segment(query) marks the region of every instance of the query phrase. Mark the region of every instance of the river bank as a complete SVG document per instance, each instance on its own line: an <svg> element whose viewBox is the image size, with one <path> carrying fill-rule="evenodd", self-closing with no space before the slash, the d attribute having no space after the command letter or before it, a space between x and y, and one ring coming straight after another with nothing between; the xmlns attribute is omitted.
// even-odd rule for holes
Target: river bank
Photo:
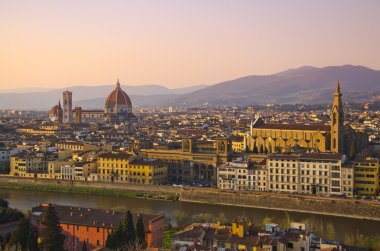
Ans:
<svg viewBox="0 0 380 251"><path fill-rule="evenodd" d="M142 192L120 189L97 188L91 187L83 187L60 185L56 185L48 184L50 185L36 184L13 183L7 182L0 183L0 188L5 189L14 190L37 191L57 192L68 193L76 193L83 194L102 195L113 196L126 197L139 198L150 199L163 200L174 201L178 199L175 195L169 194L165 194L153 192Z"/></svg>
<svg viewBox="0 0 380 251"><path fill-rule="evenodd" d="M0 188L6 189L36 191L47 191L86 194L115 196L174 201L177 200L185 202L245 207L267 209L283 211L311 213L318 215L332 215L342 217L380 221L380 203L350 199L329 198L304 195L283 194L264 192L256 192L223 190L211 188L185 187L161 186L131 184L113 183L75 181L55 180L47 180L11 177L3 174L0 178Z"/></svg>

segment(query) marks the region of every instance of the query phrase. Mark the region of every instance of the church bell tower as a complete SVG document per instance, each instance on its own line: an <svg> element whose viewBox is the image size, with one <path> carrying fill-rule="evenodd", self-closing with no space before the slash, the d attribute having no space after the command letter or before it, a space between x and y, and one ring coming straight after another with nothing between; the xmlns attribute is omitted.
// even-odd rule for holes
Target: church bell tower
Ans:
<svg viewBox="0 0 380 251"><path fill-rule="evenodd" d="M340 91L340 85L338 80L336 87L336 90L334 94L333 93L334 99L333 104L331 112L331 151L337 153L343 153L343 143L344 117L342 101L341 99L342 95Z"/></svg>

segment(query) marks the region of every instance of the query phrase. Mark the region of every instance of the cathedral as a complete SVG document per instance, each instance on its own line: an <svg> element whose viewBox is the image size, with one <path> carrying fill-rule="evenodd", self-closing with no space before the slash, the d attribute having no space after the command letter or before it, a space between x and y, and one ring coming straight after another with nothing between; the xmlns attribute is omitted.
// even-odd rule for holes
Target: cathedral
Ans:
<svg viewBox="0 0 380 251"><path fill-rule="evenodd" d="M72 108L72 92L66 90L63 94L63 109L60 102L51 108L49 116L50 120L57 125L66 124L66 125L88 123L118 123L116 124L131 122L136 120L136 116L132 113L132 103L127 93L122 90L118 79L115 88L107 97L104 106L104 110L86 110L79 107Z"/></svg>
<svg viewBox="0 0 380 251"><path fill-rule="evenodd" d="M295 152L298 150L305 150L317 152L331 152L351 155L355 152L359 152L367 146L368 142L368 137L365 133L355 131L348 125L344 125L344 115L339 81L336 86L330 118L331 117L330 125L320 124L292 124L266 123L259 117L252 123L249 134L247 138L247 150L251 152L258 153L289 152Z"/></svg>

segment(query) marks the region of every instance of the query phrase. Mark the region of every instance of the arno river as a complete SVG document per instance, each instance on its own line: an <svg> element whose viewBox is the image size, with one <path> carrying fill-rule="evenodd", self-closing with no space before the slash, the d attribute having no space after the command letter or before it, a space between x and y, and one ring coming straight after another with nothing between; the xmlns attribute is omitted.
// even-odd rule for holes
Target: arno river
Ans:
<svg viewBox="0 0 380 251"><path fill-rule="evenodd" d="M232 220L235 216L245 216L253 218L257 225L261 225L264 217L271 217L273 222L280 223L286 215L286 212L274 210L249 208L229 206L203 204L175 201L152 200L135 198L95 195L65 193L25 191L17 190L1 190L0 197L9 201L11 207L24 211L29 210L40 203L51 203L74 206L106 209L123 210L129 209L136 211L147 213L163 213L167 216L173 218L174 211L179 210L186 212L189 216L202 213L209 213L217 216L221 213L224 213L228 220ZM320 237L325 237L326 224L334 225L335 239L340 240L347 240L348 236L356 235L358 233L367 236L380 236L380 221L375 221L323 215L316 215L304 213L290 212L288 214L293 221L302 222L307 221L312 222L319 231Z"/></svg>

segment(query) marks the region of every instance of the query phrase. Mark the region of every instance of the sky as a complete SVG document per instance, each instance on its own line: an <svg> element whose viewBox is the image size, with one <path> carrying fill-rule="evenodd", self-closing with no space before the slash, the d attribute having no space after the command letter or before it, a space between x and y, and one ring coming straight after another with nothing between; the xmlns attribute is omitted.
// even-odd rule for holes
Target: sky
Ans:
<svg viewBox="0 0 380 251"><path fill-rule="evenodd" d="M76 85L92 85L113 84L118 77L121 83L130 85L159 84L172 88L203 84L212 84L244 76L270 74L306 65L319 67L348 64L365 66L380 71L380 1L376 0L267 0L263 1L247 0L119 0L33 0L5 1L0 1L0 89L45 87L58 88Z"/></svg>

